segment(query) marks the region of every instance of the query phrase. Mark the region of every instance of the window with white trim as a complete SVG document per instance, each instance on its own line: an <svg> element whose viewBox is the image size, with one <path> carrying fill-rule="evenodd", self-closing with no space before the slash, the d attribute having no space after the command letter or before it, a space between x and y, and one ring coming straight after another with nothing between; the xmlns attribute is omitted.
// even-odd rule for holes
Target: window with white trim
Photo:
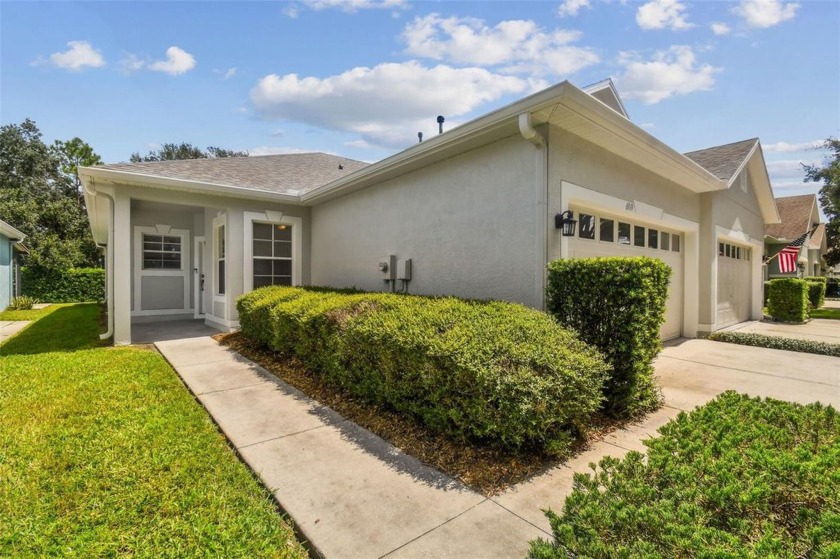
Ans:
<svg viewBox="0 0 840 559"><path fill-rule="evenodd" d="M182 270L182 255L181 236L142 233L143 255L142 270Z"/></svg>
<svg viewBox="0 0 840 559"><path fill-rule="evenodd" d="M224 295L226 287L225 283L226 275L226 258L225 235L225 225L219 225L216 229L216 260L217 264L216 275L216 295Z"/></svg>
<svg viewBox="0 0 840 559"><path fill-rule="evenodd" d="M269 223L254 221L252 225L253 288L274 285L292 285L292 226L280 223Z"/></svg>

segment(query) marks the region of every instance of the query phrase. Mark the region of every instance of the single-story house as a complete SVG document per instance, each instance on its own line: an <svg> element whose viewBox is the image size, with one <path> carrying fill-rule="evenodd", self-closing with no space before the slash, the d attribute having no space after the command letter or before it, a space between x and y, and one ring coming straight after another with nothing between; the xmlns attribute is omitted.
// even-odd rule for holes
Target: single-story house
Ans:
<svg viewBox="0 0 840 559"><path fill-rule="evenodd" d="M13 297L21 296L20 267L20 256L28 251L23 244L24 234L4 221L0 220L0 310L6 309L10 304Z"/></svg>
<svg viewBox="0 0 840 559"><path fill-rule="evenodd" d="M780 221L758 139L680 154L631 121L610 79L582 89L565 81L371 164L320 153L106 165L79 169L95 241L106 248L110 328L118 345L131 342L131 322L195 316L220 329L237 328L236 297L264 284L306 284L510 300L543 309L547 262L555 259L618 255L647 255L661 259L674 268L662 337L694 336L737 322L761 317L761 261L765 225ZM574 236L564 236L563 221L576 220Z"/></svg>
<svg viewBox="0 0 840 559"><path fill-rule="evenodd" d="M825 225L820 219L817 196L812 194L776 198L776 204L781 219L780 223L767 225L765 232L765 256L769 259L765 273L766 279L787 277L820 276L826 275L826 265L823 257L827 249ZM803 235L807 235L800 249L797 270L789 273L781 273L778 258L774 257L783 249Z"/></svg>

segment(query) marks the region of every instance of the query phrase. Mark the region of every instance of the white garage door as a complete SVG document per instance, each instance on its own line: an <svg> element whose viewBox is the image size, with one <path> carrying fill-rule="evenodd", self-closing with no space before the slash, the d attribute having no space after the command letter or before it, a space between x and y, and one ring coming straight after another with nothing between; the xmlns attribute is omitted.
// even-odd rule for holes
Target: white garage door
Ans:
<svg viewBox="0 0 840 559"><path fill-rule="evenodd" d="M749 320L751 304L751 268L750 264L751 252L749 248L721 242L718 245L717 276L717 298L716 327L723 327Z"/></svg>
<svg viewBox="0 0 840 559"><path fill-rule="evenodd" d="M633 222L629 220L583 211L578 212L578 229L575 237L570 240L570 253L572 258L606 257L613 256L646 256L660 259L671 267L672 273L666 309L665 321L660 331L663 340L679 337L682 332L684 298L683 293L683 236L678 232Z"/></svg>

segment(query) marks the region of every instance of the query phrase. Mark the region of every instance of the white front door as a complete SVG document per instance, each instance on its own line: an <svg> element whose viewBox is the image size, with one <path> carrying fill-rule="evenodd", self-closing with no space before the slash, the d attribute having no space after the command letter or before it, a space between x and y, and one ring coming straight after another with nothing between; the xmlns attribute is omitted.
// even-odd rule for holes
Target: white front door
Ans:
<svg viewBox="0 0 840 559"><path fill-rule="evenodd" d="M194 318L204 318L205 314L205 280L206 276L205 261L205 237L199 236L194 238L193 287L195 300L194 313Z"/></svg>

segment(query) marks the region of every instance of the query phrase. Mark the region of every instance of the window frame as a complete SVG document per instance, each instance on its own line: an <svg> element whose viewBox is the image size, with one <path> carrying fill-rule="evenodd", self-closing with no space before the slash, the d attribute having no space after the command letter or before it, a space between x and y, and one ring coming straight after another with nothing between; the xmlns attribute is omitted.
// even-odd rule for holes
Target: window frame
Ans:
<svg viewBox="0 0 840 559"><path fill-rule="evenodd" d="M243 293L248 293L254 289L253 281L254 277L253 230L254 223L264 223L272 225L283 225L290 226L292 230L291 249L291 286L297 286L302 284L302 235L303 219L299 217L288 216L276 211L257 212L245 211L244 216L244 260ZM284 257L280 257L276 260L287 259Z"/></svg>
<svg viewBox="0 0 840 559"><path fill-rule="evenodd" d="M144 231L140 231L141 256L140 263L140 269L145 272L146 271L163 270L168 271L183 271L184 266L183 257L183 248L184 236L177 234L167 234L156 232ZM161 266L162 267L146 267L147 255L149 253L157 255L161 255L160 261L162 265L167 262L174 262L177 260L167 260L162 257L165 254L178 254L177 264L177 268ZM167 237L177 239L178 248L177 252L164 250L165 245L170 244L175 244L171 241L167 242ZM146 248L147 243L155 243L161 246L160 250ZM147 237L159 237L161 240L147 241Z"/></svg>

